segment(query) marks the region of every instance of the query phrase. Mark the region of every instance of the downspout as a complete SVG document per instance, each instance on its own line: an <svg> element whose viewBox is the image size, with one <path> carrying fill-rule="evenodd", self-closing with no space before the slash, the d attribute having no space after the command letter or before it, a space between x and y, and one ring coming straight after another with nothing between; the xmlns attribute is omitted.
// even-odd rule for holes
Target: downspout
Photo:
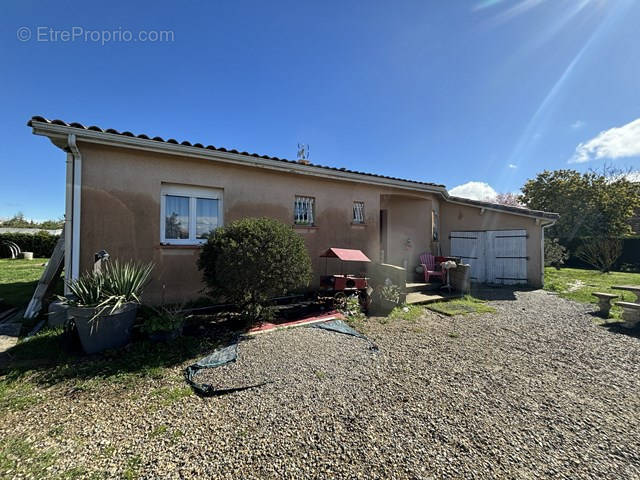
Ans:
<svg viewBox="0 0 640 480"><path fill-rule="evenodd" d="M80 233L81 203L82 157L76 143L76 134L69 134L67 140L68 151L67 170L67 203L66 207L67 219L65 225L65 238L70 239L65 241L65 268L67 281L73 280L79 278L80 258Z"/></svg>
<svg viewBox="0 0 640 480"><path fill-rule="evenodd" d="M73 154L67 150L66 157L66 177L65 200L65 221L63 234L64 234L64 272L65 277L64 292L65 295L71 293L66 283L71 280L71 276L72 239L72 232L73 200Z"/></svg>
<svg viewBox="0 0 640 480"><path fill-rule="evenodd" d="M544 288L545 266L544 250L545 236L545 229L554 225L557 220L553 220L546 224L541 226L541 284Z"/></svg>

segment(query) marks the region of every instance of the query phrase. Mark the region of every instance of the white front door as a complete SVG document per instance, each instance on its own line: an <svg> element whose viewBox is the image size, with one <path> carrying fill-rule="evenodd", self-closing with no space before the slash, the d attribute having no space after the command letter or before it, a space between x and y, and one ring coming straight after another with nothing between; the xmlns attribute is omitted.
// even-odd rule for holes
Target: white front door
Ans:
<svg viewBox="0 0 640 480"><path fill-rule="evenodd" d="M480 283L509 284L508 285L528 283L527 272L527 266L528 258L526 248L527 234L525 230L507 230L493 231L452 232L450 237L451 245L451 255L462 258L463 263L471 264L471 280Z"/></svg>

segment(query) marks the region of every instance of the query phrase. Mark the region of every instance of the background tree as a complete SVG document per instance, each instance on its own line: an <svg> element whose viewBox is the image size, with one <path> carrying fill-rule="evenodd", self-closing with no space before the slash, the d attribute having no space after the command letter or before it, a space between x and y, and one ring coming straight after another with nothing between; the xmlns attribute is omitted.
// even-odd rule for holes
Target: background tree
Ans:
<svg viewBox="0 0 640 480"><path fill-rule="evenodd" d="M600 172L591 171L582 174L574 170L561 170L549 171L545 170L534 179L527 181L522 189L521 202L529 208L559 213L560 218L549 234L563 241L568 241L576 237L602 236L607 237L623 236L632 232L628 222L636 208L640 207L640 195L638 195L638 185L628 180L627 176L611 174L611 170Z"/></svg>
<svg viewBox="0 0 640 480"><path fill-rule="evenodd" d="M619 239L613 238L592 238L578 248L577 255L580 259L604 273L610 272L616 262L622 254L622 243Z"/></svg>
<svg viewBox="0 0 640 480"><path fill-rule="evenodd" d="M558 239L544 238L544 260L545 266L552 266L558 269L565 263L569 256L566 248L559 243Z"/></svg>
<svg viewBox="0 0 640 480"><path fill-rule="evenodd" d="M27 220L22 212L17 212L12 218L5 220L0 220L0 227L23 228L29 228L49 230L61 229L64 224L64 219L54 220L46 220L42 222L35 222L32 220Z"/></svg>
<svg viewBox="0 0 640 480"><path fill-rule="evenodd" d="M522 207L523 205L520 200L519 195L511 192L505 193L499 193L492 202L508 206Z"/></svg>

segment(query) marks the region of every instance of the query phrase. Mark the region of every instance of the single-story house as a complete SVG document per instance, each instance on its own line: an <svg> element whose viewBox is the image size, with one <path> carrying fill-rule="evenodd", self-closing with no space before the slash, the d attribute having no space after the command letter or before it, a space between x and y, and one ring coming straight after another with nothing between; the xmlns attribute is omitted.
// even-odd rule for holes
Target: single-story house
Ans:
<svg viewBox="0 0 640 480"><path fill-rule="evenodd" d="M53 144L66 152L65 272L69 280L92 267L95 252L105 249L115 258L155 262L154 280L145 293L146 300L174 302L200 297L203 286L196 264L200 245L212 229L243 217L273 217L291 225L304 239L313 262L316 283L325 266L318 256L329 247L358 248L374 261L406 267L411 277L423 252L459 256L472 267L471 276L477 282L513 284L524 283L538 287L543 283L543 230L558 218L557 214L452 197L443 185L391 177L243 152L213 146L71 123L35 116L28 123L34 134L47 136Z"/></svg>

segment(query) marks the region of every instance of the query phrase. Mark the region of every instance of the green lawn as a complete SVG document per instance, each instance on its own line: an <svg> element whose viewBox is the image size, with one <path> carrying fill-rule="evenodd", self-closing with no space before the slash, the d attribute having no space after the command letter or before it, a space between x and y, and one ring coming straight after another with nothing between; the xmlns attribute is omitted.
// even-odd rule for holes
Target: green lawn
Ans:
<svg viewBox="0 0 640 480"><path fill-rule="evenodd" d="M33 295L36 285L44 270L44 265L48 259L44 258L36 258L32 260L14 259L0 259L0 298L4 299L5 303L15 306L21 306L26 305Z"/></svg>
<svg viewBox="0 0 640 480"><path fill-rule="evenodd" d="M442 302L438 302L425 306L429 309L448 316L463 315L471 313L495 313L495 309L486 304L487 302L468 295L461 298Z"/></svg>
<svg viewBox="0 0 640 480"><path fill-rule="evenodd" d="M559 294L561 297L585 303L597 303L597 299L590 294L594 292L605 292L620 295L624 301L637 301L634 293L611 289L615 285L640 285L640 273L613 272L604 274L594 270L568 268L556 269L548 266L545 270L545 289ZM621 308L614 305L611 312L613 318L620 318Z"/></svg>

